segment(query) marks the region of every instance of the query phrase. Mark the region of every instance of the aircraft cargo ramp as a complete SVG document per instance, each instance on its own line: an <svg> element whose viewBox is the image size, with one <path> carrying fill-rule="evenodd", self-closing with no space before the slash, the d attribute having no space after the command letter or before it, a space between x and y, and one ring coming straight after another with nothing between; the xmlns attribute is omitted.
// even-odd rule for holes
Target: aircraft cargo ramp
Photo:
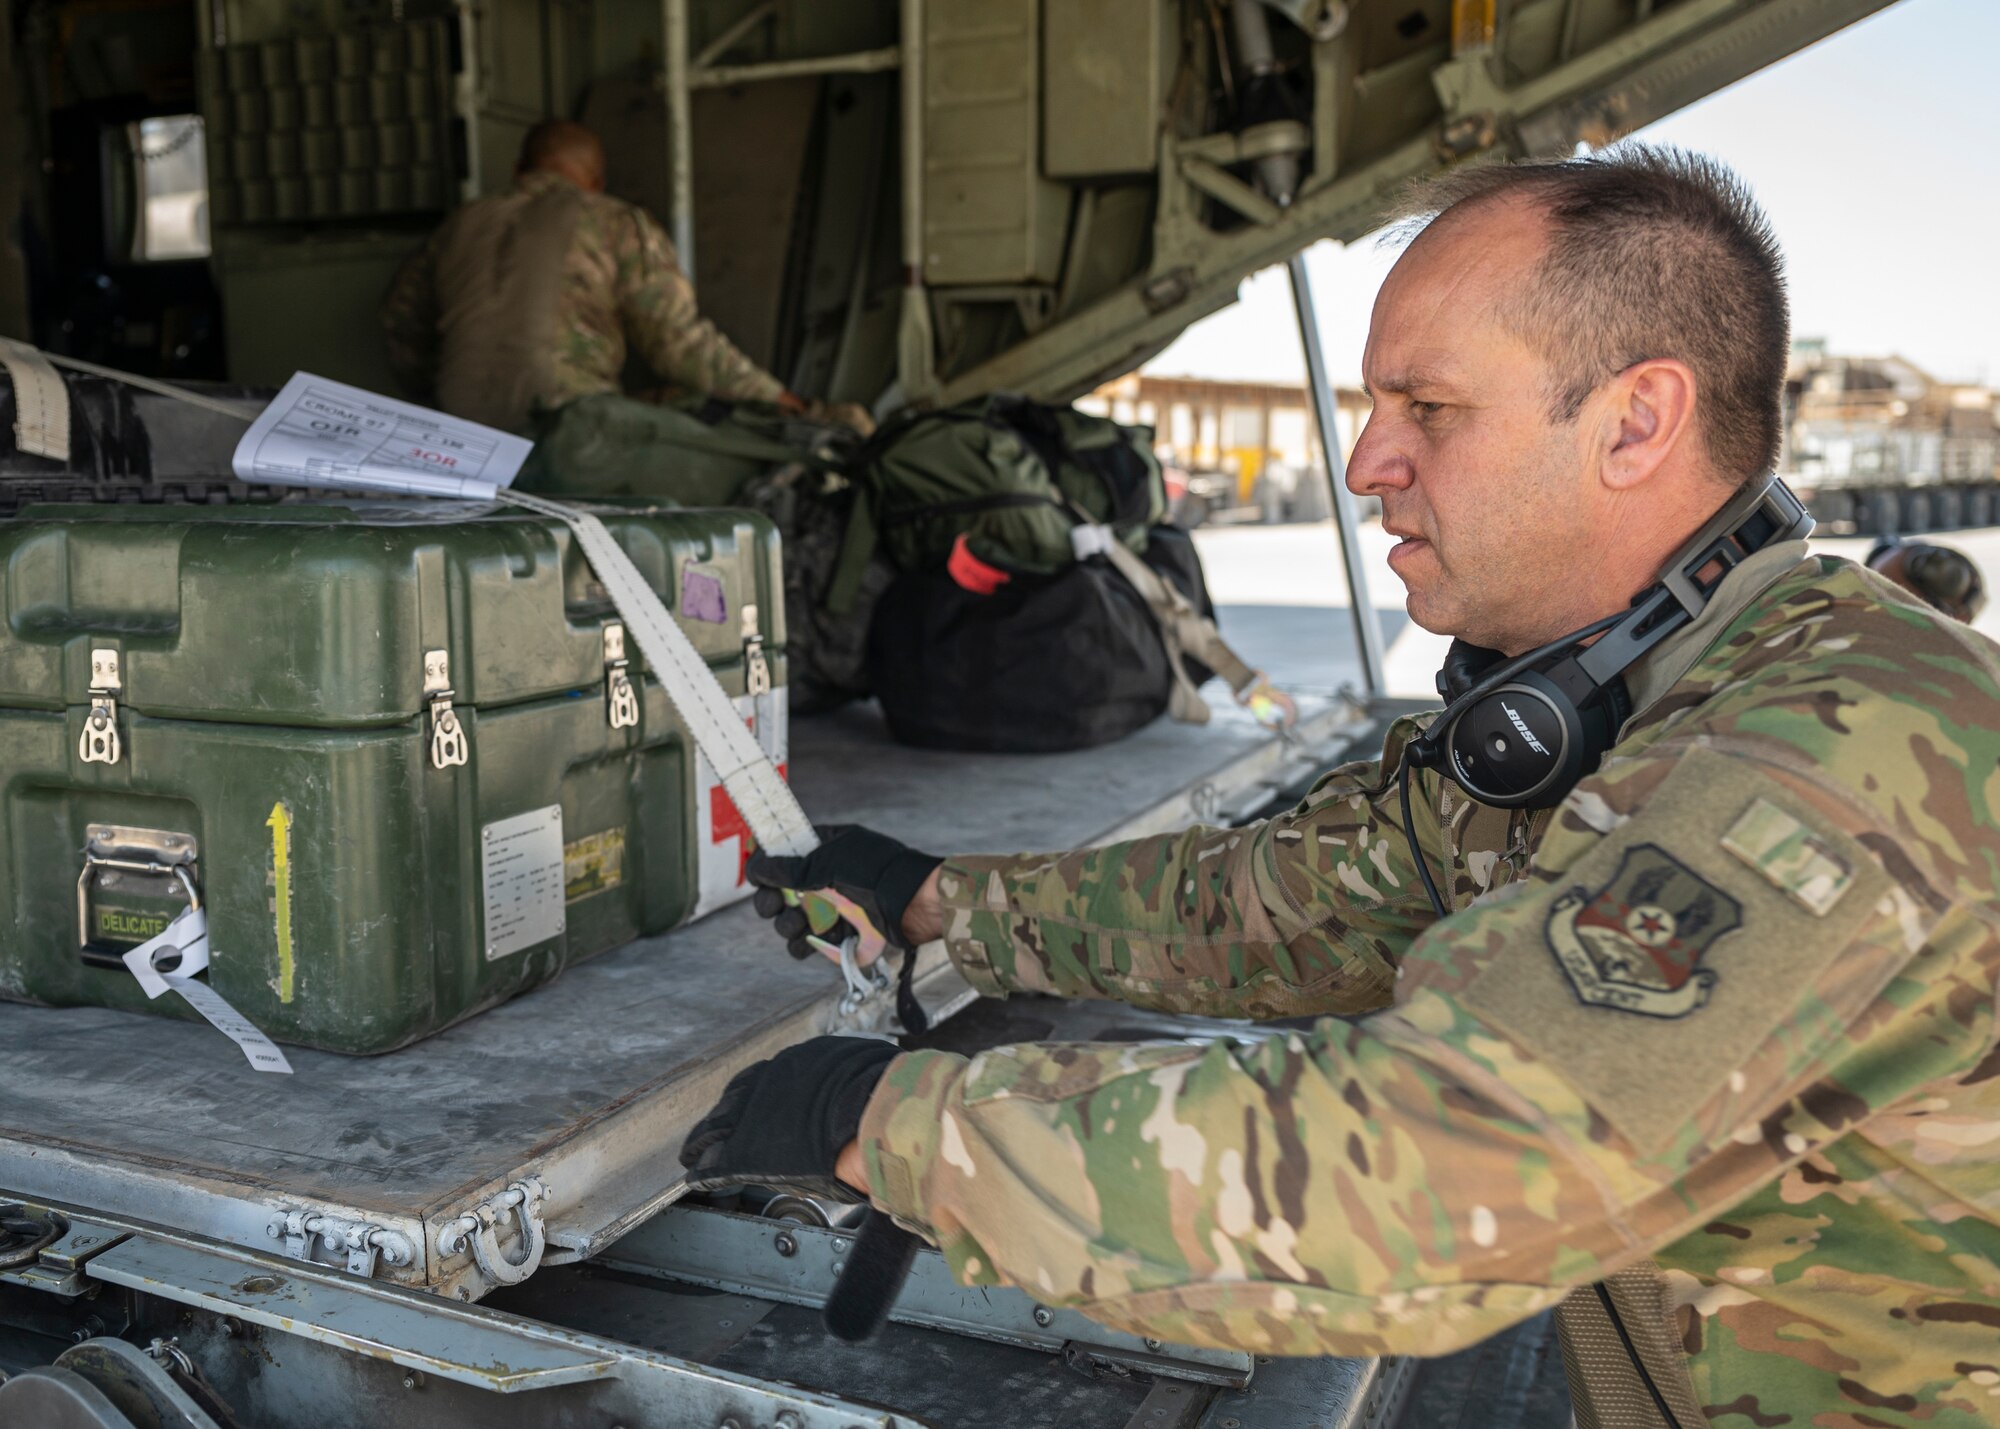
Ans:
<svg viewBox="0 0 2000 1429"><path fill-rule="evenodd" d="M558 981L401 1051L366 1059L289 1048L292 1077L254 1075L231 1043L202 1024L104 1010L0 1006L0 1184L12 1193L154 1224L251 1249L279 1249L282 1217L295 1211L395 1233L409 1248L403 1264L384 1254L370 1269L377 1278L473 1300L493 1286L469 1253L440 1254L439 1228L530 1175L545 1185L546 1264L592 1255L654 1207L679 1170L674 1154L684 1132L738 1069L830 1024L843 985L826 962L794 963L746 903L696 923L568 970ZM1161 720L1128 740L1097 750L1050 756L973 756L902 749L886 743L871 705L796 726L792 769L807 811L831 821L866 821L929 849L1058 848L1247 814L1279 787L1334 761L1362 720L1345 702L1307 698L1295 737L1278 741L1225 701L1202 729ZM921 966L917 991L936 1014L972 996L934 946ZM502 1231L499 1248L516 1259L524 1252ZM346 1263L319 1247L322 1263Z"/></svg>

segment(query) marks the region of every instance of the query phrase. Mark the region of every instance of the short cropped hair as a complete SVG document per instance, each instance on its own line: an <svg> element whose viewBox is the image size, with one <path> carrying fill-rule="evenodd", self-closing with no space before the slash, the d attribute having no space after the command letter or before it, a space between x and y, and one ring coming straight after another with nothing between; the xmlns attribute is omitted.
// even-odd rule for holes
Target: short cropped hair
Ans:
<svg viewBox="0 0 2000 1429"><path fill-rule="evenodd" d="M1451 210L1515 195L1535 205L1551 225L1547 251L1505 320L1551 365L1550 413L1557 421L1573 421L1590 393L1615 374L1644 359L1669 358L1686 363L1696 377L1698 430L1711 463L1722 477L1740 485L1775 467L1780 451L1784 383L1789 349L1789 315L1782 256L1766 217L1741 179L1713 159L1671 148L1626 144L1586 157L1557 161L1465 167L1412 185L1398 211L1408 233Z"/></svg>
<svg viewBox="0 0 2000 1429"><path fill-rule="evenodd" d="M556 118L542 121L530 128L524 136L517 161L517 172L528 173L562 162L579 163L601 168L604 161L602 141L592 130L573 120Z"/></svg>

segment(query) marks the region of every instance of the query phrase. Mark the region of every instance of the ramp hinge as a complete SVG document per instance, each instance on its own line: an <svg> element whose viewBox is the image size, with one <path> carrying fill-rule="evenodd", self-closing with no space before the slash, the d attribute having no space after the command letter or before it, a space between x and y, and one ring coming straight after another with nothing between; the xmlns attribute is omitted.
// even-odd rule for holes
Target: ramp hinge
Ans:
<svg viewBox="0 0 2000 1429"><path fill-rule="evenodd" d="M117 724L118 711L117 697L123 692L119 652L115 649L94 648L91 652L91 684L88 690L90 705L79 741L79 756L82 762L116 764L121 760L122 746Z"/></svg>
<svg viewBox="0 0 2000 1429"><path fill-rule="evenodd" d="M423 692L427 700L431 722L430 755L433 766L440 769L467 763L468 743L463 725L453 709L452 698L454 692L450 685L448 651L432 650L425 653Z"/></svg>
<svg viewBox="0 0 2000 1429"><path fill-rule="evenodd" d="M741 608L741 630L746 671L746 694L753 696L761 696L769 693L772 687L769 667L764 653L762 636L759 627L759 608L753 603L746 603Z"/></svg>
<svg viewBox="0 0 2000 1429"><path fill-rule="evenodd" d="M638 694L629 674L629 663L625 651L625 630L622 623L610 622L603 629L603 644L605 671L605 691L608 723L612 729L636 728L640 718Z"/></svg>
<svg viewBox="0 0 2000 1429"><path fill-rule="evenodd" d="M414 1250L411 1241L401 1232L367 1223L347 1221L330 1215L297 1209L275 1213L267 1224L266 1235L283 1242L285 1253L295 1259L313 1261L313 1246L315 1239L329 1252L345 1255L345 1267L350 1273L373 1278L379 1261L398 1268L414 1264Z"/></svg>

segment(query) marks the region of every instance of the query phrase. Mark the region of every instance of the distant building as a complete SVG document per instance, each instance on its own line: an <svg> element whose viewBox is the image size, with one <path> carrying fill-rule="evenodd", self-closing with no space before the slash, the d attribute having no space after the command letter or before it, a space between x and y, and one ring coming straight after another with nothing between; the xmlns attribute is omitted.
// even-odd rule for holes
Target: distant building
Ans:
<svg viewBox="0 0 2000 1429"><path fill-rule="evenodd" d="M1076 404L1081 408L1123 422L1154 426L1161 460L1190 471L1225 472L1236 479L1238 501L1253 504L1256 487L1267 466L1280 464L1293 473L1310 473L1323 482L1318 436L1305 388L1286 384L1130 373L1104 385ZM1343 458L1350 452L1372 404L1359 388L1336 388L1336 418Z"/></svg>
<svg viewBox="0 0 2000 1429"><path fill-rule="evenodd" d="M2000 436L1994 391L1982 386L1939 382L1901 356L1857 357L1829 355L1822 340L1809 340L1796 344L1787 382L1786 446L1780 467L1808 486L1913 485L1991 481L2000 471Z"/></svg>

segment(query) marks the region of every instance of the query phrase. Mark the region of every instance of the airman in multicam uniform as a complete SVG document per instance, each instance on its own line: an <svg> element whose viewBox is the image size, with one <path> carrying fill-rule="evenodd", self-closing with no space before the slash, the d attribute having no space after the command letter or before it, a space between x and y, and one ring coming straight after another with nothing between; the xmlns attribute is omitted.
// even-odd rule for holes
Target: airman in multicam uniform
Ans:
<svg viewBox="0 0 2000 1429"><path fill-rule="evenodd" d="M604 194L604 151L596 134L571 121L549 121L528 132L512 189L471 202L452 215L402 267L385 301L382 317L397 380L455 414L508 430L523 429L536 408L555 409L585 397L619 393L628 352L640 358L660 380L687 391L734 400L768 401L794 411L804 405L698 313L694 290L660 224L641 208Z"/></svg>
<svg viewBox="0 0 2000 1429"><path fill-rule="evenodd" d="M1232 1018L1329 1017L1309 1030L1170 1044L1007 1045L972 1057L922 1049L852 1074L870 1085L832 1171L935 1244L965 1283L1008 1284L1141 1336L1284 1355L1440 1355L1556 1305L1579 1426L1971 1429L2000 1423L2000 649L1861 568L1790 542L1767 546L1725 576L1700 616L1625 673L1634 712L1603 762L1550 810L1499 810L1428 774L1407 834L1393 789L1405 746L1434 716L1396 721L1379 759L1335 769L1285 816L1065 853L931 860L865 829L839 832L803 861L760 857L751 876L795 888L830 886L910 944L941 934L956 967L985 995L1040 992ZM1364 365L1376 405L1350 465L1350 485L1381 497L1417 622L1513 654L1621 610L1728 495L1722 473L1769 469L1786 325L1776 250L1753 204L1723 170L1684 155L1630 149L1590 160L1454 174L1419 201L1440 214L1412 243L1379 298ZM1426 898L1417 858L1442 871L1443 918ZM705 1144L696 1171L755 1166ZM789 1067L784 1053L759 1072L774 1103Z"/></svg>

